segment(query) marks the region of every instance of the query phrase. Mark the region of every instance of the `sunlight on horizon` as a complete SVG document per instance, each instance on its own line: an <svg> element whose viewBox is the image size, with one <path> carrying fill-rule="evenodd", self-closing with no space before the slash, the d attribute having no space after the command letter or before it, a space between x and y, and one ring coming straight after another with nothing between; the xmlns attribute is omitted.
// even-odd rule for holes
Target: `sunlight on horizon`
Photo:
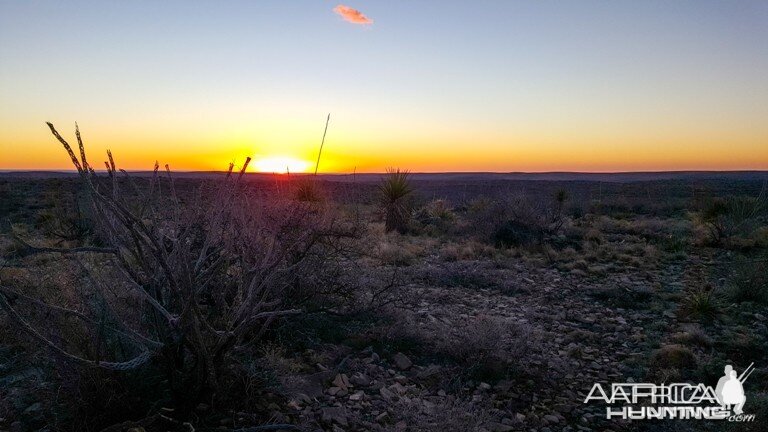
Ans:
<svg viewBox="0 0 768 432"><path fill-rule="evenodd" d="M274 156L257 159L253 165L255 171L265 173L305 173L311 165L308 161L286 156Z"/></svg>

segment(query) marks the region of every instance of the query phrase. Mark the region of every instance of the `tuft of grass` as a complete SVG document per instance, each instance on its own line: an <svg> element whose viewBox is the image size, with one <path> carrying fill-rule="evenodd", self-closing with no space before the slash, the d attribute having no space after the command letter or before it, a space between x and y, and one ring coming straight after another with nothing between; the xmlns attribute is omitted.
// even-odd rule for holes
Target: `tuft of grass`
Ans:
<svg viewBox="0 0 768 432"><path fill-rule="evenodd" d="M323 193L317 181L313 178L303 178L297 181L294 191L294 196L298 201L305 202L315 203L323 201Z"/></svg>
<svg viewBox="0 0 768 432"><path fill-rule="evenodd" d="M658 369L678 369L695 368L697 363L696 357L690 349L684 346L675 344L663 346L652 353L648 364L653 368Z"/></svg>
<svg viewBox="0 0 768 432"><path fill-rule="evenodd" d="M401 233L406 233L409 220L409 215L407 199L413 192L409 177L409 171L391 168L388 168L386 177L379 186L379 192L382 205L386 213L385 228L385 232L390 232L395 230Z"/></svg>
<svg viewBox="0 0 768 432"><path fill-rule="evenodd" d="M727 295L733 300L737 302L747 302L749 301L761 304L768 304L768 261L764 260L747 260L737 261L733 266L733 271L730 279L727 284Z"/></svg>
<svg viewBox="0 0 768 432"><path fill-rule="evenodd" d="M684 300L683 310L687 315L691 317L709 321L713 320L720 314L721 308L720 302L713 289L699 288L688 292Z"/></svg>
<svg viewBox="0 0 768 432"><path fill-rule="evenodd" d="M387 242L382 242L378 248L378 256L384 264L399 266L408 266L414 263L416 259L416 254L411 249L407 248L403 245L399 245Z"/></svg>

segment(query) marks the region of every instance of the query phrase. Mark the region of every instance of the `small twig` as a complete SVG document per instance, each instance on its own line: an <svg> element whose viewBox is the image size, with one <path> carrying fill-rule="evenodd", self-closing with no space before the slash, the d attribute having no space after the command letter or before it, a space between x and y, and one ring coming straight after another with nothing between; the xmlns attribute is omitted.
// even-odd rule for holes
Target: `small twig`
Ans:
<svg viewBox="0 0 768 432"><path fill-rule="evenodd" d="M66 248L61 248L39 247L33 246L28 243L15 234L12 234L12 238L23 246L28 254L47 253L59 253L63 254L86 253L99 253L116 254L118 251L114 248L92 247L84 246L86 247Z"/></svg>

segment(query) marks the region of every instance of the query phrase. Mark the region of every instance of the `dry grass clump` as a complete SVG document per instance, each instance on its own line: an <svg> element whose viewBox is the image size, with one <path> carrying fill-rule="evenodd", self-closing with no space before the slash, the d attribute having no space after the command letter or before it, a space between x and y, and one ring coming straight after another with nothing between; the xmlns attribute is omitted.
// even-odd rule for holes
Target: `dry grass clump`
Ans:
<svg viewBox="0 0 768 432"><path fill-rule="evenodd" d="M682 345L697 346L705 348L712 347L714 342L710 336L702 329L696 326L695 328L685 331L673 334L671 338L672 342Z"/></svg>
<svg viewBox="0 0 768 432"><path fill-rule="evenodd" d="M754 302L760 304L768 304L768 259L741 259L732 264L732 271L726 285L726 295L731 299L738 302Z"/></svg>
<svg viewBox="0 0 768 432"><path fill-rule="evenodd" d="M425 257L430 251L435 248L437 243L434 239L427 237L404 236L396 233L382 234L377 237L375 235L370 237L370 242L377 242L373 252L375 257L385 264L403 266L411 265L418 259Z"/></svg>
<svg viewBox="0 0 768 432"><path fill-rule="evenodd" d="M589 228L584 234L584 240L595 244L604 244L605 240L601 231L595 228Z"/></svg>
<svg viewBox="0 0 768 432"><path fill-rule="evenodd" d="M303 177L296 180L293 192L294 197L299 201L313 203L318 203L324 201L324 194L316 178L312 177Z"/></svg>
<svg viewBox="0 0 768 432"><path fill-rule="evenodd" d="M398 344L397 350L405 351L434 358L441 357L460 367L460 374L462 378L496 381L520 373L531 374L525 370L526 362L532 352L540 348L540 335L526 322L512 322L498 318L483 315L471 318L461 326L451 326L441 321L424 322L414 314L402 311L391 311L393 319L399 324L388 330L387 335L381 338L393 344Z"/></svg>
<svg viewBox="0 0 768 432"><path fill-rule="evenodd" d="M285 347L275 342L267 342L262 344L259 350L260 354L260 361L269 369L281 375L295 374L303 371L305 365L290 355Z"/></svg>
<svg viewBox="0 0 768 432"><path fill-rule="evenodd" d="M526 324L504 321L488 316L479 316L474 318L454 332L448 332L437 335L436 349L463 365L470 374L491 379L498 379L503 377L510 367L514 369L524 365L524 361L530 351L537 343L536 337L530 327Z"/></svg>
<svg viewBox="0 0 768 432"><path fill-rule="evenodd" d="M376 255L384 264L399 266L407 266L413 264L417 257L417 253L414 253L413 248L408 248L401 244L395 244L387 241L379 243L377 248Z"/></svg>
<svg viewBox="0 0 768 432"><path fill-rule="evenodd" d="M684 346L675 344L665 345L652 352L649 361L649 367L657 369L694 369L697 363L697 359L694 353L688 348Z"/></svg>
<svg viewBox="0 0 768 432"><path fill-rule="evenodd" d="M450 262L455 261L475 260L483 258L492 258L497 255L498 251L494 248L486 244L471 240L461 243L456 243L452 242L444 244L440 250L440 255L444 261Z"/></svg>
<svg viewBox="0 0 768 432"><path fill-rule="evenodd" d="M393 420L394 425L384 430L393 431L400 431L404 429L396 423L404 422L409 429L428 432L443 432L451 430L460 431L474 431L485 430L494 418L489 408L478 404L460 401L452 397L448 397L433 401L426 399L417 400L401 399L397 404L394 410L397 414Z"/></svg>

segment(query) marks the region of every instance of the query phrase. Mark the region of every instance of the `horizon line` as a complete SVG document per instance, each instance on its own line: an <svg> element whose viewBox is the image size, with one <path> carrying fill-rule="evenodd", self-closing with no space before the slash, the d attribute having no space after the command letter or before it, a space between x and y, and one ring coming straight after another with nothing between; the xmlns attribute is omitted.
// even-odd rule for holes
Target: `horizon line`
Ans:
<svg viewBox="0 0 768 432"><path fill-rule="evenodd" d="M407 171L412 175L435 174L600 174L604 175L617 174L656 174L669 173L673 174L696 173L768 173L768 168L764 169L733 169L729 170L707 169L658 170L626 171L566 171L562 170L544 171ZM305 176L322 175L337 175L341 176L354 175L382 175L387 173L374 171L364 172L320 172L316 173L308 172L258 172L246 171L244 175L301 175ZM0 169L0 173L56 173L77 174L77 170L71 169ZM226 174L226 170L171 170L171 173L183 173L187 174L194 173L213 174L217 173ZM129 173L141 173L154 172L150 169L144 170L124 170ZM105 169L93 170L98 173L107 173Z"/></svg>

